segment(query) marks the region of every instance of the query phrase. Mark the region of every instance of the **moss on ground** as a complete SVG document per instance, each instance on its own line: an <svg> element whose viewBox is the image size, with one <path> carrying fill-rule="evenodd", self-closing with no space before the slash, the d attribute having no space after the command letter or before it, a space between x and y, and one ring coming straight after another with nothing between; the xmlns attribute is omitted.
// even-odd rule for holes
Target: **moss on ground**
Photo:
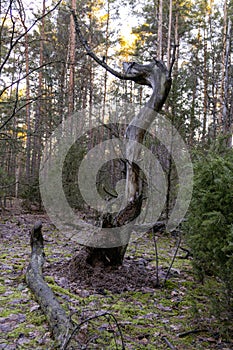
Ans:
<svg viewBox="0 0 233 350"><path fill-rule="evenodd" d="M116 294L106 291L102 295L90 290L85 297L73 293L69 290L60 286L59 281L49 274L45 279L67 312L67 314L77 312L72 318L78 323L100 313L108 312L115 316L122 331L125 344L127 350L165 350L167 346L164 337L179 350L193 350L218 349L218 339L222 341L229 341L232 336L232 323L214 314L210 301L213 295L219 289L219 282L211 278L203 285L194 280L190 260L178 259L174 263L173 268L164 287L156 288L150 292L133 291ZM25 243L23 234L17 238L18 250L14 245L15 239L12 235L12 242L7 240L3 242L2 251L0 255L0 262L5 266L0 281L1 302L0 317L7 318L13 315L25 315L26 319L21 323L16 325L9 331L3 334L3 342L10 346L23 335L27 341L20 345L20 349L54 350L55 346L50 334L45 317L33 299L32 295L24 283L22 272L27 265L30 255L29 248ZM81 332L88 339L98 336L98 349L116 350L115 340L120 350L120 339L118 329L115 323L111 320L102 317L87 322ZM50 233L50 240L46 245L46 255L49 263L59 261L61 257L70 258L73 254L73 246L68 243L64 250L64 241L57 237L57 232L49 227L45 230ZM175 250L176 240L168 236L158 238L159 267L166 273ZM149 257L151 265L155 267L155 256L153 246L148 235L129 246L128 254L135 257L142 258ZM183 337L178 337L178 334L197 329L208 330L208 332L192 333ZM164 277L159 277L162 286ZM9 249L10 244L15 249ZM25 250L28 254L22 254Z"/></svg>

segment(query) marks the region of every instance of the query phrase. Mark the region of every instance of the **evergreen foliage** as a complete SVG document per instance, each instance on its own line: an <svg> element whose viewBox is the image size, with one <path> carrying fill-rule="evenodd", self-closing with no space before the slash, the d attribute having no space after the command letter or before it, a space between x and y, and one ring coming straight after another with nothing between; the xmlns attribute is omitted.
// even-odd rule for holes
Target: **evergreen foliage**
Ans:
<svg viewBox="0 0 233 350"><path fill-rule="evenodd" d="M196 272L203 281L207 275L212 275L222 281L224 293L226 297L225 300L228 305L233 303L233 227L233 212L232 208L233 198L233 149L223 152L215 151L211 151L207 154L204 153L198 156L195 162L195 173L193 197L189 211L188 218L185 227L187 234L187 241L192 251L193 257L193 264Z"/></svg>

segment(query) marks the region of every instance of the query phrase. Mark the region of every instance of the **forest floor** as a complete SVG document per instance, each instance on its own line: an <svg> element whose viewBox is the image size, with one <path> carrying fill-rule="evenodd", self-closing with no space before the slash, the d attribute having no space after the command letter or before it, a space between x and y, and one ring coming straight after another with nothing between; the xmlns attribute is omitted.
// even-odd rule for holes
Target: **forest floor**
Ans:
<svg viewBox="0 0 233 350"><path fill-rule="evenodd" d="M164 280L176 247L176 238L162 235L157 237L160 287L155 287L156 275L155 253L152 234L147 234L129 246L123 266L114 269L99 267L94 269L82 260L82 248L56 230L46 215L17 212L13 210L1 214L0 227L1 250L0 255L1 274L0 281L0 348L5 350L22 349L53 350L55 346L44 315L27 286L25 280L25 272L30 259L30 231L35 221L42 220L44 233L46 261L44 272L45 279L69 315L78 323L82 323L79 328L80 349L120 349L123 341L126 348L135 350L144 349L152 350L163 349L191 350L196 349L215 349L228 350L233 349L232 322L225 320L222 314L217 315L221 308L221 302L215 304L215 314L211 300L216 297L219 286L217 282L211 278L203 285L197 282L194 277L190 259L181 259L186 254L180 250L165 284Z"/></svg>

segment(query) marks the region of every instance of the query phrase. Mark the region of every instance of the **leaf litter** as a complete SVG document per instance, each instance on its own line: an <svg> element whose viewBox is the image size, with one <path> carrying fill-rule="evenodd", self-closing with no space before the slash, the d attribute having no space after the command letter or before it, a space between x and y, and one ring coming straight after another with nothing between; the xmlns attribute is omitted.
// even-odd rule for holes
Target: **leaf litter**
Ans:
<svg viewBox="0 0 233 350"><path fill-rule="evenodd" d="M112 313L116 318L122 331L126 349L167 349L169 343L177 350L206 349L233 349L231 334L226 340L221 334L221 320L209 315L208 296L200 295L201 291L195 289L197 284L193 277L190 260L176 259L173 269L165 286L156 287L155 270L155 258L151 236L148 234L129 246L123 266L115 268L99 266L95 269L86 263L84 250L67 237L58 232L46 215L30 214L16 214L2 217L0 225L1 248L0 257L1 270L0 287L0 349L10 350L15 349L55 349L55 345L44 316L25 282L24 276L30 257L30 230L35 222L39 219L43 222L43 233L45 241L46 264L44 272L45 278L67 311L78 322L105 312ZM80 338L87 349L116 349L116 344L111 340L112 332L118 331L108 325L104 320L97 319L84 325L80 331ZM161 235L158 239L159 261L159 279L162 284L171 260L175 243L173 238ZM87 347L98 334L99 340L93 340L94 347ZM187 336L179 337L180 333L189 332ZM191 332L199 329L200 332Z"/></svg>

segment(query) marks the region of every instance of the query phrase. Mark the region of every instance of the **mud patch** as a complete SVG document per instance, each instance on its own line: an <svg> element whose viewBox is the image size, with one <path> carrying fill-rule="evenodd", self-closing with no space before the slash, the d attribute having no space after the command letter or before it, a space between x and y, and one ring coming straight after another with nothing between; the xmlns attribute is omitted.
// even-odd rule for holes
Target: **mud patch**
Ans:
<svg viewBox="0 0 233 350"><path fill-rule="evenodd" d="M80 288L92 290L95 292L103 294L107 291L114 293L120 293L128 291L136 291L153 292L156 287L158 287L155 268L154 266L150 264L151 259L140 258L136 259L130 256L126 257L122 266L117 267L103 266L102 265L93 267L86 262L87 256L85 250L80 250L71 260L50 266L50 274L52 269L54 274L59 277L66 276L66 277L73 293L76 289L80 291ZM163 279L166 272L159 268L159 278Z"/></svg>

